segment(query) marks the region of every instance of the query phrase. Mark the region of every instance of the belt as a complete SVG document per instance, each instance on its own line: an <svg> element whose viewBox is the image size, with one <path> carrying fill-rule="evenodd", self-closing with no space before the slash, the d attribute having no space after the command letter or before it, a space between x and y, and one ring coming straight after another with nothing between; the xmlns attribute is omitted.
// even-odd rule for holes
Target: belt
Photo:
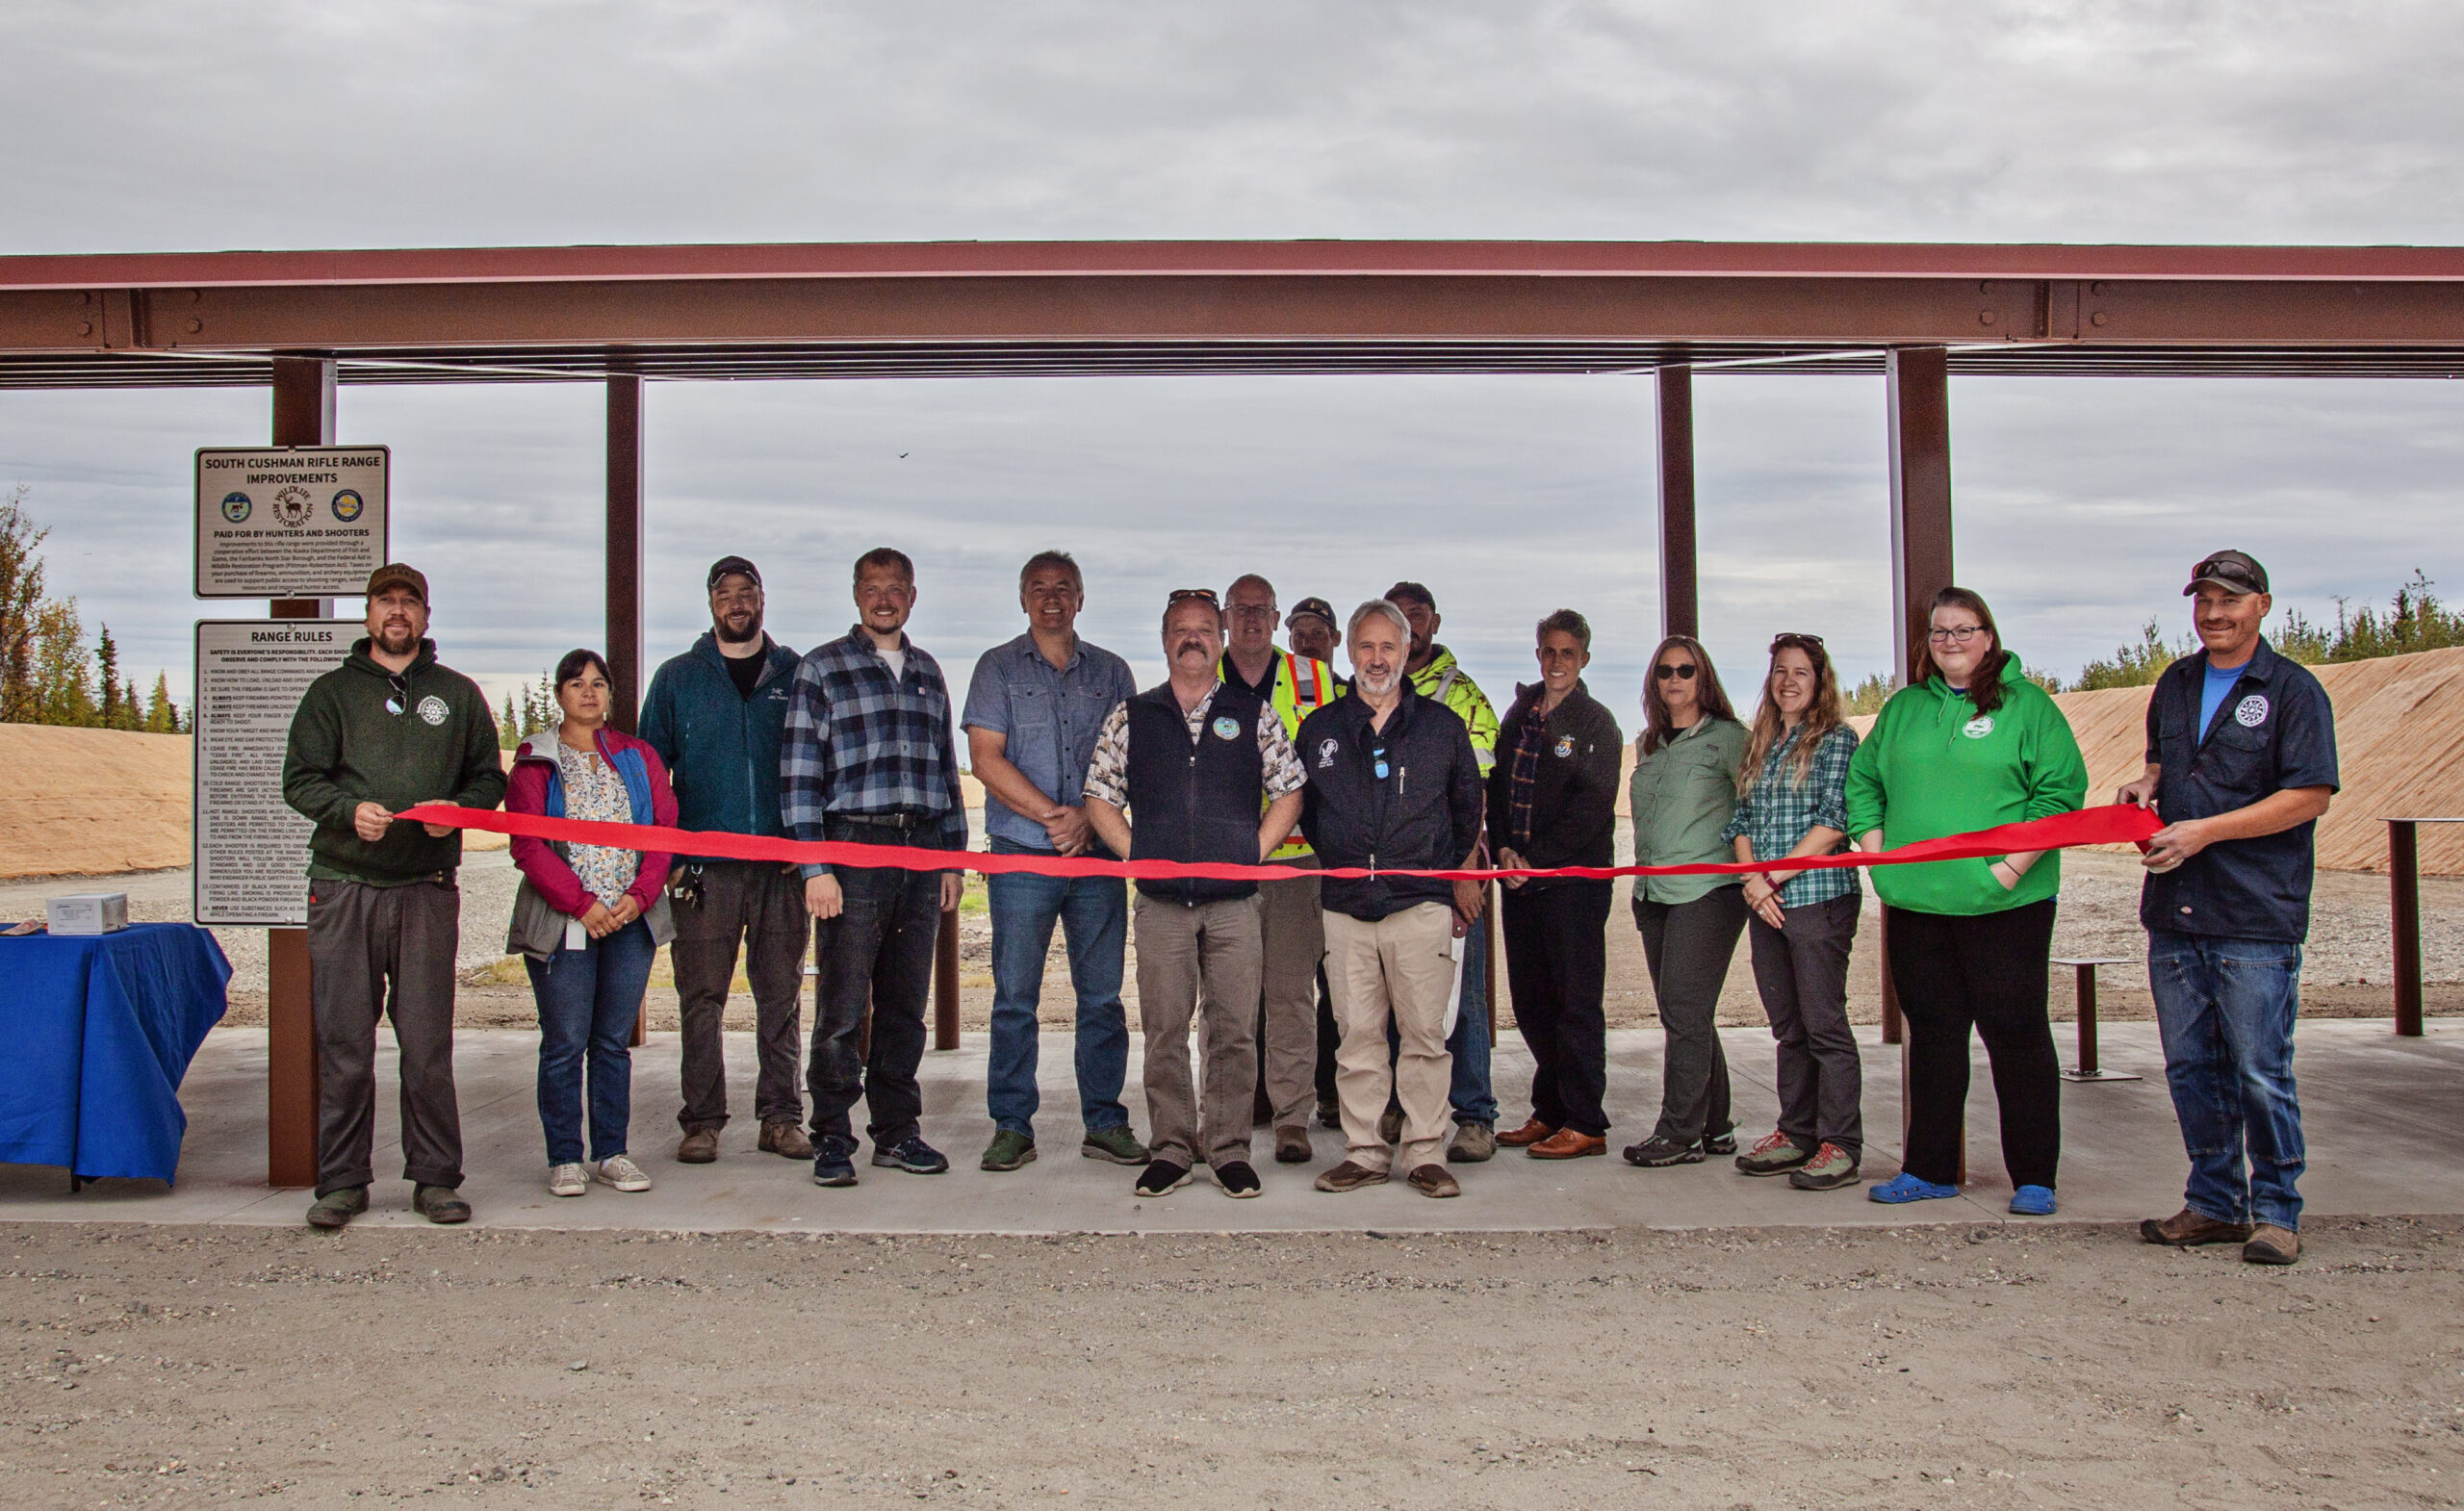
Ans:
<svg viewBox="0 0 2464 1511"><path fill-rule="evenodd" d="M940 815L915 812L883 813L856 813L833 812L825 815L825 824L834 822L904 832L910 832L937 820Z"/></svg>

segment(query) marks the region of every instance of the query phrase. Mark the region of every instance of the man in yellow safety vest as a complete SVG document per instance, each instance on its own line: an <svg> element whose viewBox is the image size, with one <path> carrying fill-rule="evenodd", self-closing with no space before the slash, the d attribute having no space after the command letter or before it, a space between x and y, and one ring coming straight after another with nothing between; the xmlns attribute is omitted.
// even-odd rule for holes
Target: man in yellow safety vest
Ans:
<svg viewBox="0 0 2464 1511"><path fill-rule="evenodd" d="M1317 971L1324 950L1318 880L1314 877L1264 882L1260 886L1263 960L1259 1036L1262 1118L1273 1126L1277 1162L1302 1165L1312 1158L1308 1122L1317 1082ZM1279 623L1275 591L1265 577L1248 574L1232 582L1223 599L1229 636L1218 675L1272 706L1291 736L1302 719L1339 695L1333 672L1323 661L1277 650L1272 639ZM1315 867L1316 855L1296 832L1268 858L1270 864Z"/></svg>
<svg viewBox="0 0 2464 1511"><path fill-rule="evenodd" d="M1480 1163L1494 1156L1497 1109L1490 1074L1491 1046L1488 1022L1486 933L1476 910L1456 920L1464 941L1459 1014L1447 1046L1452 1057L1450 1103L1457 1129L1446 1154L1450 1163ZM1434 640L1442 622L1428 587L1407 579L1395 584L1384 597L1401 607L1412 629L1406 672L1418 694L1438 701L1463 719L1484 781L1494 763L1499 718L1481 689L1462 669L1450 650ZM1399 1109L1387 1114L1399 1128Z"/></svg>

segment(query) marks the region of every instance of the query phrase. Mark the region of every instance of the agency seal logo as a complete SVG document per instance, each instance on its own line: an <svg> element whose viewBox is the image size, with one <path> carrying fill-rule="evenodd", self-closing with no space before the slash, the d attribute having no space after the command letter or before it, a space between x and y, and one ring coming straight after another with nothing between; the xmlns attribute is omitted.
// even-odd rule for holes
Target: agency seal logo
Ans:
<svg viewBox="0 0 2464 1511"><path fill-rule="evenodd" d="M2239 703L2235 710L2236 722L2246 728L2255 728L2266 720L2270 707L2269 701L2263 696L2254 694L2246 698Z"/></svg>
<svg viewBox="0 0 2464 1511"><path fill-rule="evenodd" d="M422 721L431 727L442 726L449 714L448 704L439 697L430 695L423 698L417 705L417 712Z"/></svg>
<svg viewBox="0 0 2464 1511"><path fill-rule="evenodd" d="M1962 730L1963 736L1973 739L1981 739L1989 735L1994 728L1994 720L1990 714L1980 716L1966 723Z"/></svg>
<svg viewBox="0 0 2464 1511"><path fill-rule="evenodd" d="M283 525L294 528L304 527L313 516L313 498L304 487L290 485L278 491L274 497L272 505L275 518Z"/></svg>
<svg viewBox="0 0 2464 1511"><path fill-rule="evenodd" d="M1560 736L1553 748L1553 754L1558 758L1568 758L1574 755L1576 744L1575 737L1570 734Z"/></svg>
<svg viewBox="0 0 2464 1511"><path fill-rule="evenodd" d="M252 500L247 493L235 491L226 495L220 504L221 515L227 523L238 524L245 522L252 512Z"/></svg>
<svg viewBox="0 0 2464 1511"><path fill-rule="evenodd" d="M1321 769L1331 768L1339 748L1339 742L1331 737L1322 740L1319 748L1318 765Z"/></svg>
<svg viewBox="0 0 2464 1511"><path fill-rule="evenodd" d="M1230 716L1219 716L1213 721L1211 727L1216 736L1221 739L1230 740L1236 738L1240 731L1239 722Z"/></svg>
<svg viewBox="0 0 2464 1511"><path fill-rule="evenodd" d="M364 499L356 490L345 489L336 493L330 501L330 507L333 517L339 522L347 524L356 521L364 510Z"/></svg>

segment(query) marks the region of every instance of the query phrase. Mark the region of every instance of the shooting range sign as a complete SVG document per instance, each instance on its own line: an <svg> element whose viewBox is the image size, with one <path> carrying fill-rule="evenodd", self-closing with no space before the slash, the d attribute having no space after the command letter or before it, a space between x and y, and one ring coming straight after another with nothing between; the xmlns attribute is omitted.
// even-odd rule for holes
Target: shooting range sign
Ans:
<svg viewBox="0 0 2464 1511"><path fill-rule="evenodd" d="M200 621L195 627L192 835L194 922L213 925L302 926L306 920L309 821L285 805L282 792L282 767L292 717L309 683L341 664L361 627L352 622L318 620Z"/></svg>
<svg viewBox="0 0 2464 1511"><path fill-rule="evenodd" d="M196 529L193 592L200 598L310 598L357 596L372 573L387 559L389 448L377 447L201 448L195 453Z"/></svg>

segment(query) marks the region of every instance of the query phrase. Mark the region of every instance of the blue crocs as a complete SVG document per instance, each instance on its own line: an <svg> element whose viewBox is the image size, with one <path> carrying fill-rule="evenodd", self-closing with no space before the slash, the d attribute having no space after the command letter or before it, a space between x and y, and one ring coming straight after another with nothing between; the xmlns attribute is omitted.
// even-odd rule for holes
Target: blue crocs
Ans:
<svg viewBox="0 0 2464 1511"><path fill-rule="evenodd" d="M2036 1216L2053 1216L2057 1209L2056 1194L2051 1188L2036 1185L2023 1185L2016 1190L2008 1207L2009 1212L2015 1215Z"/></svg>
<svg viewBox="0 0 2464 1511"><path fill-rule="evenodd" d="M1930 1183L1904 1171L1890 1180L1870 1187L1867 1193L1871 1201L1887 1204L1902 1204L1924 1200L1952 1198L1960 1194L1957 1186Z"/></svg>

